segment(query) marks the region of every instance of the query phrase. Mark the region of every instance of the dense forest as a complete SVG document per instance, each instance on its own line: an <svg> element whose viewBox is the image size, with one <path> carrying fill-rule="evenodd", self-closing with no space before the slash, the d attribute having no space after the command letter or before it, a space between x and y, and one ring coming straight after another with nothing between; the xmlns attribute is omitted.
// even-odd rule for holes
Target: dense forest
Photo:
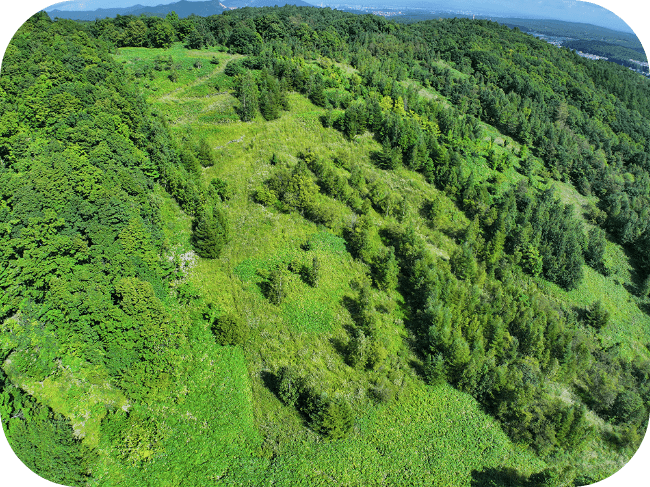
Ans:
<svg viewBox="0 0 650 487"><path fill-rule="evenodd" d="M400 25L381 17L305 7L238 8L212 17L124 16L81 23L37 14L22 26L7 49L0 77L0 290L0 417L14 451L32 470L53 481L69 485L205 485L405 485L477 485L569 486L590 484L616 472L637 449L648 425L650 394L650 81L620 65L592 61L487 20L443 19Z"/></svg>
<svg viewBox="0 0 650 487"><path fill-rule="evenodd" d="M643 62L648 63L644 53L617 45L599 41L578 40L564 42L562 46L575 50L606 57L609 60L618 64L636 69L640 68L639 62Z"/></svg>

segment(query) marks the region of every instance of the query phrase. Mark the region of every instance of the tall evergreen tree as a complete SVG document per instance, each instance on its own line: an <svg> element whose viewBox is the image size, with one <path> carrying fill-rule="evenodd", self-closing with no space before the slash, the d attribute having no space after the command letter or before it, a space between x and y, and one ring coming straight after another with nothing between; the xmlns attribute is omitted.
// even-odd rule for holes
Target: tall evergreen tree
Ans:
<svg viewBox="0 0 650 487"><path fill-rule="evenodd" d="M248 69L241 79L238 91L238 98L240 102L239 112L241 120L246 122L254 119L258 110L258 99L259 97L257 85L251 71Z"/></svg>
<svg viewBox="0 0 650 487"><path fill-rule="evenodd" d="M215 158L214 153L206 140L202 138L198 143L197 152L197 157L202 167L212 167L215 163Z"/></svg>
<svg viewBox="0 0 650 487"><path fill-rule="evenodd" d="M217 258L223 247L228 241L228 228L225 214L220 208L206 208L195 220L193 226L192 243L196 251L201 257L208 258Z"/></svg>

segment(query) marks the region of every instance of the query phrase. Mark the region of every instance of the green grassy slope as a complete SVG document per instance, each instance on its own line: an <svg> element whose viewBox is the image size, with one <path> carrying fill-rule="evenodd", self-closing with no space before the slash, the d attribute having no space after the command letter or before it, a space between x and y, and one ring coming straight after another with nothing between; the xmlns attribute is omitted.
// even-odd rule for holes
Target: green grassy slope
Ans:
<svg viewBox="0 0 650 487"><path fill-rule="evenodd" d="M341 303L355 296L350 284L365 277L368 267L350 256L343 239L335 235L353 215L347 207L339 205L340 219L329 231L295 213L281 213L254 203L250 193L268 177L273 168L268 162L275 152L283 162L294 163L297 153L310 149L321 154L337 155L362 165L368 171L386 179L397 190L413 199L414 206L439 193L416 174L405 170L392 173L377 170L369 159L370 152L381 147L367 134L348 141L339 132L323 127L318 117L326 112L298 94L289 95L291 110L270 123L259 117L249 124L235 120L234 108L238 103L231 94L217 92L214 86L220 75L219 67L207 74L186 61L178 61L194 73L197 79L168 84L163 71L152 80L139 81L150 103L169 120L171 132L180 140L187 136L205 138L214 149L218 163L202 171L206 182L215 176L226 180L235 193L224 205L231 227L232 239L217 260L198 259L187 278L206 300L215 303L220 310L237 310L251 327L251 336L243 347L249 375L257 428L264 435L262 453L273 460L265 478L273 482L310 485L326 484L334 479L341 485L395 484L410 469L413 482L431 482L435 485L470 485L472 471L487 468L516 467L527 474L544 468L544 462L514 446L494 421L483 413L472 398L447 386L438 390L426 387L410 372L398 378L402 385L399 401L392 406L378 405L365 392L382 373L360 371L347 365L339 349L347 340L346 328L351 322L350 313ZM345 440L325 443L306 426L302 417L282 404L269 388L269 378L283 365L292 365L324 387L329 395L347 397L358 417L352 434ZM279 307L268 302L262 294L260 272L279 262L309 262L316 255L322 263L323 272L317 289L309 286L292 274L287 298ZM190 222L161 190L170 245L179 245L178 252L189 252ZM136 70L141 63L167 52L175 59L210 57L213 53L178 50L163 51L122 48L116 58ZM420 231L428 237L432 247L445 256L456 246L445 233L421 224ZM394 319L388 332L393 335L396 349L408 354L404 344L408 333L400 319ZM455 221L449 226L468 224L463 214L449 207ZM401 298L396 292L386 304L394 309ZM224 64L230 55L214 53ZM308 241L310 250L302 250Z"/></svg>

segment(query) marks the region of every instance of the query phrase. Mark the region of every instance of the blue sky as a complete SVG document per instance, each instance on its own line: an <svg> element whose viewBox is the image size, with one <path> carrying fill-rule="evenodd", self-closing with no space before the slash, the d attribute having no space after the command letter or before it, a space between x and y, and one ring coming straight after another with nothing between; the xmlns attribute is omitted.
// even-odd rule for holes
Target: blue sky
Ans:
<svg viewBox="0 0 650 487"><path fill-rule="evenodd" d="M537 18L542 17L573 22L584 22L627 32L634 32L630 26L616 14L594 3L576 0L431 0L432 6L443 7L456 10L469 9L483 9L493 11L498 15L505 16L508 11L512 16L523 17L527 16ZM62 10L94 10L100 8L117 8L140 4L149 6L173 3L178 0L69 0L65 2L60 2L45 8L46 11L57 9ZM305 0L309 3L319 4L323 1L324 4L363 4L390 5L392 0ZM399 0L395 2L402 8L410 2L407 0Z"/></svg>

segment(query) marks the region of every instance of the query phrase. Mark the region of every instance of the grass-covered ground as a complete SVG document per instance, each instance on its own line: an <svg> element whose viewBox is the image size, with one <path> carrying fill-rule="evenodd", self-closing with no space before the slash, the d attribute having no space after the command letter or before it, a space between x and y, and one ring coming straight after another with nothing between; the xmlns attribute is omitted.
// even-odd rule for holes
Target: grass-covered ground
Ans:
<svg viewBox="0 0 650 487"><path fill-rule="evenodd" d="M349 140L332 128L324 128L319 119L326 112L295 92L289 95L290 110L268 123L259 114L253 122L239 122L232 80L222 73L227 61L237 56L218 51L188 51L176 45L169 50L124 48L115 56L133 72L141 72L158 57L171 56L178 76L172 82L164 69L136 79L149 103L166 118L177 141L206 139L218 162L202 172L206 182L215 177L225 180L234 193L224 206L230 226L231 240L215 261L193 257L186 280L222 313L235 311L245 318L251 334L243 346L234 348L207 345L207 329L198 334L195 357L187 359L193 380L187 387L187 399L164 414L175 420L165 441L165 449L186 448L188 467L168 474L164 458L155 457L146 467L147 475L171 486L205 461L211 466L197 478L228 483L244 477L250 482L286 485L474 485L482 471L504 471L510 467L526 474L542 470L546 465L530 451L512 443L494 420L485 414L474 399L446 385L436 388L425 386L411 368L390 377L398 391L394 403L378 404L367 392L385 377L383 370L359 370L348 366L343 355L353 317L345 304L356 298L355 286L368 275L368 267L351 256L340 233L354 214L343 204L330 200L337 209L337 219L328 229L311 222L297 212L283 213L254 202L253 193L272 173L271 156L276 153L282 163L295 164L298 153L310 150L326 158L341 158L361 165L369 176L383 178L392 190L408 199L417 230L433 252L447 259L457 247L454 236L470 222L446 197L424 182L422 176L404 169L388 172L375 169L369 155L382 147L367 133ZM629 353L648 353L640 347L650 332L650 319L632 293L634 282L627 257L620 247L608 242L606 258L610 272L607 277L586 266L582 284L570 293L539 278L538 283L547 294L581 310L599 298L611 313L610 323L601 333L607 345L620 342ZM347 439L327 442L308 428L305 418L276 398L274 381L281 366L292 366L331 397L344 397L351 404L357 419ZM466 156L478 182L497 177L503 191L524 178L517 157L522 148L490 126L483 126L482 145ZM310 287L296 273L288 275L287 296L281 305L271 304L263 292L266 275L276 264L308 265L316 256L323 265L318 288ZM164 219L168 253L190 253L191 220L161 188L156 189ZM387 312L383 322L392 353L405 354L414 365L420 361L408 348L408 334L400 314L402 298L398 293L374 294ZM532 177L541 186L556 184L561 200L575 205L577 216L591 199L583 197L570 186L540 177ZM415 216L424 202L439 198L444 214L437 226ZM622 466L624 458L612 459L609 466L600 461L609 453L604 446L593 458L580 460L611 473ZM498 156L511 155L515 164L500 173L489 167L486 158L492 148ZM438 94L421 87L421 96L434 97ZM379 224L395 219L374 214ZM235 464L245 473L234 474ZM220 64L208 63L214 55Z"/></svg>

